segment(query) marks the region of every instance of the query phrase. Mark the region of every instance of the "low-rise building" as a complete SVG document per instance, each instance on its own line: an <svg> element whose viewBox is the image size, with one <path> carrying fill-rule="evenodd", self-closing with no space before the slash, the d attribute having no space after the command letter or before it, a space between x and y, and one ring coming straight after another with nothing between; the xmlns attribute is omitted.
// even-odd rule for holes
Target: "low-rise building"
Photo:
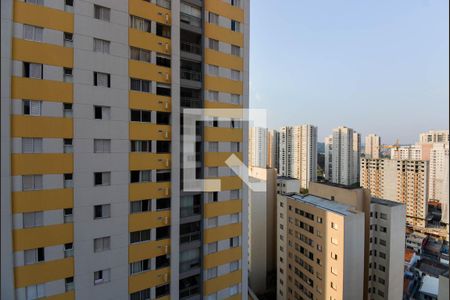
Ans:
<svg viewBox="0 0 450 300"><path fill-rule="evenodd" d="M428 237L424 234L416 232L413 232L413 233L407 236L406 239L406 248L411 249L416 253L420 255Z"/></svg>

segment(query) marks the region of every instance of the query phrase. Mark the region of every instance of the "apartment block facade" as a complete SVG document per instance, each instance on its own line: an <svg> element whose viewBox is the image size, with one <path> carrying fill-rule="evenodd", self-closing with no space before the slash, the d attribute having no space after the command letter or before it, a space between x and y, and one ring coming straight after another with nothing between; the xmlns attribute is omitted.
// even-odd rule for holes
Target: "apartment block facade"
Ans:
<svg viewBox="0 0 450 300"><path fill-rule="evenodd" d="M185 192L183 181L183 108L248 108L249 0L136 0L118 1L96 0L1 0L1 56L2 64L1 101L1 237L1 299L34 299L46 297L62 299L247 299L248 273L248 210L246 190L241 180L226 167L225 160L233 153L248 163L248 124L231 120L217 122L217 116L196 129L196 179L217 178L221 183L220 189L206 192Z"/></svg>
<svg viewBox="0 0 450 300"><path fill-rule="evenodd" d="M268 133L268 166L269 168L279 170L279 166L280 158L279 160L280 148L280 135L278 131L276 130L269 130Z"/></svg>
<svg viewBox="0 0 450 300"><path fill-rule="evenodd" d="M266 128L256 127L254 128L250 128L250 134L249 132L250 137L249 142L249 161L250 167L266 168L268 165L268 154L269 140L268 131Z"/></svg>
<svg viewBox="0 0 450 300"><path fill-rule="evenodd" d="M381 144L381 137L375 134L371 134L365 137L365 157L367 158L378 159L380 158Z"/></svg>
<svg viewBox="0 0 450 300"><path fill-rule="evenodd" d="M428 208L429 161L417 160L412 161L408 160L368 159L363 158L361 161L361 186L370 190L373 197L395 201L406 205L407 224L414 226L425 227Z"/></svg>

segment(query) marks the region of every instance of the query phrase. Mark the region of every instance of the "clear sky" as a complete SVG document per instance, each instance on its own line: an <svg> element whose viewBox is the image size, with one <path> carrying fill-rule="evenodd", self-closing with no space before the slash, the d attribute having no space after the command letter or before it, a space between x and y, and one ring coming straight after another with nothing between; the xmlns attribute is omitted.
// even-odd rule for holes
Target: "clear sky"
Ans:
<svg viewBox="0 0 450 300"><path fill-rule="evenodd" d="M318 126L321 141L333 128L343 125L351 127L363 134L376 133L382 137L384 143L394 143L398 137L402 143L416 143L419 133L432 129L448 129L449 95L449 0L251 0L251 57L250 94L251 107L269 109L269 128L308 123Z"/></svg>

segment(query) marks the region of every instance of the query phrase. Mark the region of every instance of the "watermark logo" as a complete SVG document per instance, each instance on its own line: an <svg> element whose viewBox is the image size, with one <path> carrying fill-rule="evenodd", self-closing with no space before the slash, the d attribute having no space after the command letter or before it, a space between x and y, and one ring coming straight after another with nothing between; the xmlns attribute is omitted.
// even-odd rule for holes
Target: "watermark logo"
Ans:
<svg viewBox="0 0 450 300"><path fill-rule="evenodd" d="M202 152L197 150L196 145L199 140L198 134L200 125L205 129L204 136L209 145L214 144L216 149L207 149L206 153L219 161L224 159L225 164L231 171L234 176L238 176L242 181L251 191L258 192L266 192L266 182L263 180L252 180L249 168L237 154L242 153L242 159L245 155L244 151L249 151L242 147L243 140L248 138L244 133L244 129L252 127L267 128L267 111L264 109L183 109L183 132L182 136L183 152L182 162L183 174L183 190L186 192L218 192L222 190L222 181L220 178L220 170L214 174L205 174L205 179L199 179L197 175L198 162L200 161Z"/></svg>

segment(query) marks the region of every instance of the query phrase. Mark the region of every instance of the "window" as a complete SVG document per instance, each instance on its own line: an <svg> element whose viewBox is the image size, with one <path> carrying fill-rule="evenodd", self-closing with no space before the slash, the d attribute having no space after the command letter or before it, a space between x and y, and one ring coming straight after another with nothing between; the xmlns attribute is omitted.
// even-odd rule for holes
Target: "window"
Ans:
<svg viewBox="0 0 450 300"><path fill-rule="evenodd" d="M144 300L151 299L151 289L149 288L147 289L146 289L130 294L130 300Z"/></svg>
<svg viewBox="0 0 450 300"><path fill-rule="evenodd" d="M40 284L36 285L28 286L26 288L26 299L29 300L33 300L43 298L46 296L45 293L45 284ZM42 1L44 0L40 0Z"/></svg>
<svg viewBox="0 0 450 300"><path fill-rule="evenodd" d="M94 251L95 253L102 252L110 250L110 237L101 237L103 238L98 238L94 239Z"/></svg>
<svg viewBox="0 0 450 300"><path fill-rule="evenodd" d="M238 21L232 20L231 23L231 30L236 32L240 32L241 31L240 27L240 23Z"/></svg>
<svg viewBox="0 0 450 300"><path fill-rule="evenodd" d="M130 59L135 60L142 61L146 62L151 63L151 51L134 47L130 47Z"/></svg>
<svg viewBox="0 0 450 300"><path fill-rule="evenodd" d="M23 64L23 76L27 78L39 79L43 79L43 66L42 64L38 64L25 62Z"/></svg>
<svg viewBox="0 0 450 300"><path fill-rule="evenodd" d="M332 237L331 239L331 243L335 245L338 245L338 240L336 238Z"/></svg>
<svg viewBox="0 0 450 300"><path fill-rule="evenodd" d="M42 153L43 151L43 139L41 138L22 138L22 153Z"/></svg>
<svg viewBox="0 0 450 300"><path fill-rule="evenodd" d="M101 219L110 218L111 216L111 206L110 204L106 204L104 205L98 205L94 206L94 219Z"/></svg>
<svg viewBox="0 0 450 300"><path fill-rule="evenodd" d="M97 5L94 5L94 18L100 20L101 20L109 22L110 20L110 8L105 7Z"/></svg>
<svg viewBox="0 0 450 300"><path fill-rule="evenodd" d="M107 139L94 139L94 153L111 153L111 140Z"/></svg>
<svg viewBox="0 0 450 300"><path fill-rule="evenodd" d="M68 292L74 290L74 277L67 277L69 278L65 278L65 291Z"/></svg>
<svg viewBox="0 0 450 300"><path fill-rule="evenodd" d="M107 270L102 270L94 272L94 285L96 285L106 283L110 281L110 269L105 269Z"/></svg>
<svg viewBox="0 0 450 300"><path fill-rule="evenodd" d="M214 228L218 226L218 217L213 217L215 218L209 218L208 221L208 228Z"/></svg>
<svg viewBox="0 0 450 300"><path fill-rule="evenodd" d="M161 54L157 54L156 60L156 64L159 66L170 67L171 65L171 60L170 56L166 56Z"/></svg>
<svg viewBox="0 0 450 300"><path fill-rule="evenodd" d="M73 243L68 243L64 245L64 256L65 258L69 257L73 257Z"/></svg>
<svg viewBox="0 0 450 300"><path fill-rule="evenodd" d="M146 259L141 261L135 262L130 264L130 275L136 274L139 273L150 270L151 264L151 263L150 259Z"/></svg>
<svg viewBox="0 0 450 300"><path fill-rule="evenodd" d="M94 106L94 118L98 120L107 120L111 119L111 109L110 107L102 106Z"/></svg>
<svg viewBox="0 0 450 300"><path fill-rule="evenodd" d="M130 16L130 27L137 30L145 32L151 33L151 23L150 21L140 17L134 16Z"/></svg>
<svg viewBox="0 0 450 300"><path fill-rule="evenodd" d="M230 216L231 222L231 224L235 224L239 223L239 213L235 214L233 214Z"/></svg>
<svg viewBox="0 0 450 300"><path fill-rule="evenodd" d="M130 171L130 183L136 183L151 182L152 178L152 171L150 170L146 170L142 171Z"/></svg>
<svg viewBox="0 0 450 300"><path fill-rule="evenodd" d="M231 262L230 265L230 272L234 272L238 270L239 270L239 261L233 261L235 262Z"/></svg>
<svg viewBox="0 0 450 300"><path fill-rule="evenodd" d="M232 237L234 238L230 238L230 248L234 248L239 247L239 237Z"/></svg>
<svg viewBox="0 0 450 300"><path fill-rule="evenodd" d="M111 86L111 78L110 74L99 72L94 72L94 86L105 87L110 88Z"/></svg>
<svg viewBox="0 0 450 300"><path fill-rule="evenodd" d="M63 142L64 153L73 153L73 140L71 139L64 139Z"/></svg>
<svg viewBox="0 0 450 300"><path fill-rule="evenodd" d="M208 65L209 70L209 74L213 76L219 76L219 67L214 65Z"/></svg>
<svg viewBox="0 0 450 300"><path fill-rule="evenodd" d="M139 201L135 201L130 203L130 210L131 214L136 213L147 212L152 210L151 207L151 200L143 200Z"/></svg>
<svg viewBox="0 0 450 300"><path fill-rule="evenodd" d="M64 174L63 176L64 184L64 188L73 188L73 174Z"/></svg>
<svg viewBox="0 0 450 300"><path fill-rule="evenodd" d="M73 105L70 103L63 103L63 116L67 118L69 118L73 117Z"/></svg>
<svg viewBox="0 0 450 300"><path fill-rule="evenodd" d="M332 289L337 290L337 285L333 282L331 280L331 284L330 285Z"/></svg>
<svg viewBox="0 0 450 300"><path fill-rule="evenodd" d="M240 0L231 0L231 4L232 6L241 7L241 5Z"/></svg>
<svg viewBox="0 0 450 300"><path fill-rule="evenodd" d="M209 243L208 246L208 254L212 254L217 252L218 250L218 243L216 242L212 242L214 243Z"/></svg>
<svg viewBox="0 0 450 300"><path fill-rule="evenodd" d="M64 46L67 47L73 47L73 34L71 33L65 32L64 35Z"/></svg>
<svg viewBox="0 0 450 300"><path fill-rule="evenodd" d="M241 55L241 48L238 46L232 45L231 48L231 53L232 55L240 57Z"/></svg>
<svg viewBox="0 0 450 300"><path fill-rule="evenodd" d="M75 0L65 0L65 5L68 6L73 7L73 1Z"/></svg>
<svg viewBox="0 0 450 300"><path fill-rule="evenodd" d="M67 208L63 210L63 215L64 223L66 224L73 223L73 209L71 208Z"/></svg>
<svg viewBox="0 0 450 300"><path fill-rule="evenodd" d="M213 50L219 51L219 41L214 39L209 38L209 48Z"/></svg>
<svg viewBox="0 0 450 300"><path fill-rule="evenodd" d="M94 52L104 53L105 54L109 54L110 52L110 41L94 38L93 48Z"/></svg>
<svg viewBox="0 0 450 300"><path fill-rule="evenodd" d="M229 288L229 292L230 296L233 296L238 294L239 287L240 286L236 285L234 286L233 286Z"/></svg>
<svg viewBox="0 0 450 300"><path fill-rule="evenodd" d="M207 296L207 300L217 300L217 293L212 293L214 294L210 294Z"/></svg>
<svg viewBox="0 0 450 300"><path fill-rule="evenodd" d="M209 142L208 145L208 152L219 152L219 143L217 142Z"/></svg>
<svg viewBox="0 0 450 300"><path fill-rule="evenodd" d="M208 176L211 177L218 177L219 175L219 171L218 167L212 167L208 168Z"/></svg>
<svg viewBox="0 0 450 300"><path fill-rule="evenodd" d="M26 3L34 4L39 5L44 5L44 0L25 0Z"/></svg>
<svg viewBox="0 0 450 300"><path fill-rule="evenodd" d="M42 212L37 212L23 213L23 227L26 228L30 228L43 226L43 212L41 211Z"/></svg>
<svg viewBox="0 0 450 300"><path fill-rule="evenodd" d="M209 13L208 17L209 23L219 25L219 16L217 14L210 12Z"/></svg>
<svg viewBox="0 0 450 300"><path fill-rule="evenodd" d="M338 230L339 227L338 226L336 223L332 222L331 224L331 228L332 228L336 230Z"/></svg>
<svg viewBox="0 0 450 300"><path fill-rule="evenodd" d="M44 28L40 27L29 25L24 24L23 27L23 38L26 40L30 40L40 42L44 41L43 40L43 29Z"/></svg>
<svg viewBox="0 0 450 300"><path fill-rule="evenodd" d="M138 110L131 110L131 121L133 122L137 122L150 123L151 121L151 113L150 111Z"/></svg>
<svg viewBox="0 0 450 300"><path fill-rule="evenodd" d="M231 190L230 193L230 197L233 201L234 200L240 199L240 190Z"/></svg>
<svg viewBox="0 0 450 300"><path fill-rule="evenodd" d="M24 250L24 261L25 265L34 264L36 263L45 261L45 253L44 248L38 248L36 249Z"/></svg>
<svg viewBox="0 0 450 300"><path fill-rule="evenodd" d="M331 273L335 275L337 275L338 274L336 268L332 267L331 268Z"/></svg>
<svg viewBox="0 0 450 300"><path fill-rule="evenodd" d="M41 175L25 175L23 176L22 177L22 190L25 191L35 190L39 190L43 189L43 176Z"/></svg>
<svg viewBox="0 0 450 300"><path fill-rule="evenodd" d="M214 101L219 101L219 92L217 91L209 91L208 93L208 97L209 99L207 100Z"/></svg>
<svg viewBox="0 0 450 300"><path fill-rule="evenodd" d="M73 82L73 69L69 68L64 68L64 72L63 79L64 82L69 82L69 83Z"/></svg>
<svg viewBox="0 0 450 300"><path fill-rule="evenodd" d="M144 152L148 153L152 152L152 141L131 141L131 152Z"/></svg>
<svg viewBox="0 0 450 300"><path fill-rule="evenodd" d="M156 0L156 4L159 6L163 7L167 9L170 9L171 5L170 0Z"/></svg>
<svg viewBox="0 0 450 300"><path fill-rule="evenodd" d="M207 280L213 279L217 277L218 269L217 267L213 267L215 268L211 268L207 270Z"/></svg>
<svg viewBox="0 0 450 300"><path fill-rule="evenodd" d="M130 81L130 89L134 91L137 91L146 93L150 93L151 91L151 81L138 79L131 78Z"/></svg>
<svg viewBox="0 0 450 300"><path fill-rule="evenodd" d="M381 213L380 216L381 219L385 220L389 219L388 218L387 214L383 213Z"/></svg>
<svg viewBox="0 0 450 300"><path fill-rule="evenodd" d="M152 240L151 239L151 230L149 229L146 230L133 232L130 233L130 244L138 243L148 241Z"/></svg>
<svg viewBox="0 0 450 300"><path fill-rule="evenodd" d="M231 145L231 152L240 152L240 143L238 142L232 142Z"/></svg>
<svg viewBox="0 0 450 300"><path fill-rule="evenodd" d="M234 80L239 81L240 79L240 71L235 70L231 70L231 79Z"/></svg>
<svg viewBox="0 0 450 300"><path fill-rule="evenodd" d="M157 86L156 91L157 95L162 96L171 96L171 87L170 85L160 84L162 83L157 83Z"/></svg>
<svg viewBox="0 0 450 300"><path fill-rule="evenodd" d="M335 260L339 259L338 258L338 255L332 252L331 253L331 258Z"/></svg>
<svg viewBox="0 0 450 300"><path fill-rule="evenodd" d="M111 177L111 172L98 172L94 173L94 185L97 186L108 186L110 185Z"/></svg>
<svg viewBox="0 0 450 300"><path fill-rule="evenodd" d="M28 100L24 100L22 101L23 105L23 113L24 115L37 116L41 116L42 110L42 102L40 101Z"/></svg>

